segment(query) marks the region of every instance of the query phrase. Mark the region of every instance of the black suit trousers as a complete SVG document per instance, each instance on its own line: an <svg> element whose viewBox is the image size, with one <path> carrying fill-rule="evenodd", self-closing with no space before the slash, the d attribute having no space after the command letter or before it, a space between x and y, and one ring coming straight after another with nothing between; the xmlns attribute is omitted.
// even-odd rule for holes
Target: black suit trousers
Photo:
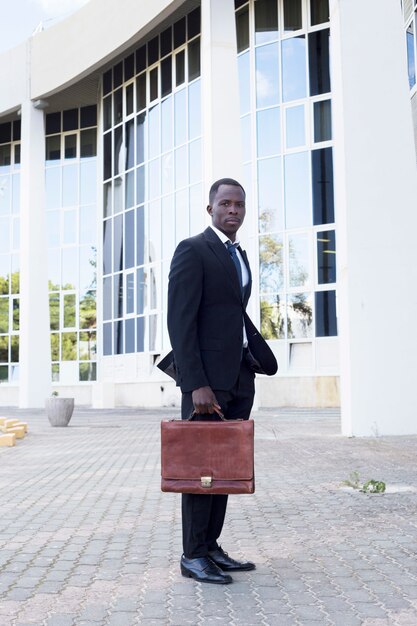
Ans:
<svg viewBox="0 0 417 626"><path fill-rule="evenodd" d="M223 527L226 511L228 496L216 494L182 494L182 514L183 548L184 555L188 558L195 558L204 556L218 547L217 541L220 536ZM241 365L239 376L233 388L229 391L213 390L224 415L228 419L249 419L254 397L254 375L243 358ZM182 395L182 419L187 419L193 411L192 392L187 392ZM216 414L201 414L193 418L203 421L220 419Z"/></svg>

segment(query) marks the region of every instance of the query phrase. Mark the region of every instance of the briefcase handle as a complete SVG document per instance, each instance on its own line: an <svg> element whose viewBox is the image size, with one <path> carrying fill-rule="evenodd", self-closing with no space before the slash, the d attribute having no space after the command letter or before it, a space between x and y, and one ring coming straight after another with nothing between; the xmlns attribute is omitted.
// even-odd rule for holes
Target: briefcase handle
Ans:
<svg viewBox="0 0 417 626"><path fill-rule="evenodd" d="M225 418L223 413L218 409L215 407L214 406L214 411L215 411L222 421L230 421ZM196 410L193 410L190 415L185 421L191 421L194 417L195 415L199 415L194 411Z"/></svg>

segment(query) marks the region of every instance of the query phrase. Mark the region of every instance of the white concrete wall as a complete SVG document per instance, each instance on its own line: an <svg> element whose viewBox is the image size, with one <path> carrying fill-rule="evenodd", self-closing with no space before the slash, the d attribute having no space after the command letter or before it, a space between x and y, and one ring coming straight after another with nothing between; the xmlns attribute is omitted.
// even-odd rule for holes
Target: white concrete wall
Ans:
<svg viewBox="0 0 417 626"><path fill-rule="evenodd" d="M18 109L25 98L27 89L27 65L30 59L30 50L25 42L24 43L0 55L0 114L6 113Z"/></svg>
<svg viewBox="0 0 417 626"><path fill-rule="evenodd" d="M331 41L334 151L338 266L338 311L341 358L341 392L343 433L347 435L404 434L417 432L417 399L415 391L417 378L417 335L416 331L417 289L416 234L417 228L417 174L406 64L405 42L400 3L388 0L332 0L331 5Z"/></svg>

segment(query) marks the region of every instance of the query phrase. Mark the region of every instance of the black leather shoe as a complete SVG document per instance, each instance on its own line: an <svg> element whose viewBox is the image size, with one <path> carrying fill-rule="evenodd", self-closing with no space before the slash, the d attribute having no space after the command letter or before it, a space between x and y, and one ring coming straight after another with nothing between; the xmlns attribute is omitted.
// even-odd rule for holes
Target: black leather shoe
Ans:
<svg viewBox="0 0 417 626"><path fill-rule="evenodd" d="M255 569L256 567L254 563L248 561L246 562L241 562L237 561L232 558L220 547L219 547L214 551L209 552L209 556L212 561L222 570L227 572L232 571L250 571Z"/></svg>
<svg viewBox="0 0 417 626"><path fill-rule="evenodd" d="M226 574L208 557L202 557L190 559L186 558L183 554L181 558L180 568L181 566L181 574L186 577L192 578L200 582L203 582L217 584L228 584L234 581L231 576Z"/></svg>

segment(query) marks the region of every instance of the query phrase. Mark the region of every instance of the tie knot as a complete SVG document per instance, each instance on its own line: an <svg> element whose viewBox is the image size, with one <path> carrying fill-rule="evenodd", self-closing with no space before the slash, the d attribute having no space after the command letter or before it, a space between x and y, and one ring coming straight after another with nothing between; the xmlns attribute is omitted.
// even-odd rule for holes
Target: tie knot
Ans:
<svg viewBox="0 0 417 626"><path fill-rule="evenodd" d="M234 244L229 240L227 242L227 246L228 250L231 255L236 255L236 249Z"/></svg>

